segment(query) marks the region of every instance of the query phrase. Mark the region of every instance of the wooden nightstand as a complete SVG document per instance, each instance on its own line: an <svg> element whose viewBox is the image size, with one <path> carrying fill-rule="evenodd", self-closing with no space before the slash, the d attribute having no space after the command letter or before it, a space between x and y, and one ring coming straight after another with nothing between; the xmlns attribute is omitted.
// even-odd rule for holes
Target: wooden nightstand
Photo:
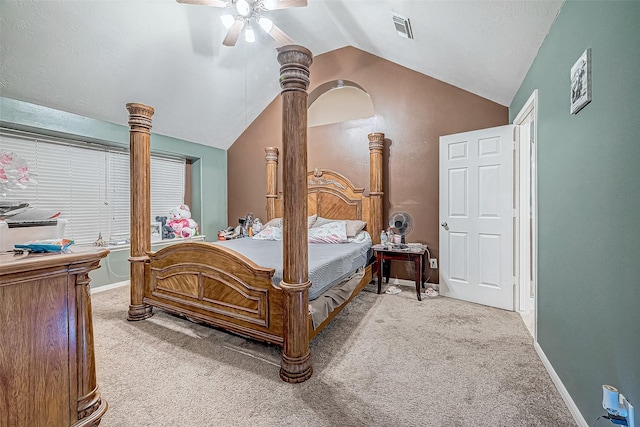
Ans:
<svg viewBox="0 0 640 427"><path fill-rule="evenodd" d="M421 287L425 281L424 269L426 262L426 247L422 246L410 246L406 249L393 249L395 248L379 245L373 247L376 257L378 282L377 294L381 293L383 270L383 265L385 260L389 265L386 269L386 282L388 283L390 271L390 262L394 260L403 261L408 261L414 263L416 290L418 300L421 301Z"/></svg>

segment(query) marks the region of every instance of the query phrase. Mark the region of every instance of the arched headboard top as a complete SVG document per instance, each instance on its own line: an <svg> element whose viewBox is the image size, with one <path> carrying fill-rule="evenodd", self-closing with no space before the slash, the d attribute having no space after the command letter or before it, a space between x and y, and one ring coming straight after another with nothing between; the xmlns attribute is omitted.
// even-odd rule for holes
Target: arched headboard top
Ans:
<svg viewBox="0 0 640 427"><path fill-rule="evenodd" d="M308 215L316 214L320 217L331 219L362 220L369 223L370 204L368 196L364 196L364 188L355 187L353 183L343 175L333 170L317 168L307 173L307 203ZM272 199L274 207L271 215L267 215L269 220L275 217L282 217L282 192Z"/></svg>
<svg viewBox="0 0 640 427"><path fill-rule="evenodd" d="M339 190L346 193L361 194L364 192L364 188L356 188L351 181L343 175L335 171L327 169L316 168L307 174L308 179L307 183L310 191L315 187L334 187Z"/></svg>
<svg viewBox="0 0 640 427"><path fill-rule="evenodd" d="M351 181L340 173L332 170L317 168L313 171L307 173L308 199L308 215L316 214L320 217L331 219L343 219L350 220L355 219L369 222L369 202L368 197L364 196L364 189L355 187Z"/></svg>

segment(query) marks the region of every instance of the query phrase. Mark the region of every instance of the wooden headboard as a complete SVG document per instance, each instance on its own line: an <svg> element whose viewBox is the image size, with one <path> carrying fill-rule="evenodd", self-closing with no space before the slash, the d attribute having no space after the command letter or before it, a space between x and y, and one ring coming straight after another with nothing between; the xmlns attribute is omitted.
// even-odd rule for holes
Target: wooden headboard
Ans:
<svg viewBox="0 0 640 427"><path fill-rule="evenodd" d="M309 215L317 214L318 216L331 219L354 219L363 220L368 222L369 216L369 197L364 196L364 188L355 188L351 181L342 175L334 171L316 168L313 172L308 172L308 211Z"/></svg>
<svg viewBox="0 0 640 427"><path fill-rule="evenodd" d="M370 189L368 197L364 193L364 189L355 187L351 181L343 175L332 170L318 168L307 173L308 215L316 214L321 217L333 219L357 219L367 222L366 228L375 243L379 243L380 232L383 226L383 217L382 200L384 194L382 190L382 153L384 138L384 133L373 133L368 136L369 140L370 160ZM267 168L267 220L277 217L282 217L282 197L277 192L277 177L278 149L274 147L265 148Z"/></svg>

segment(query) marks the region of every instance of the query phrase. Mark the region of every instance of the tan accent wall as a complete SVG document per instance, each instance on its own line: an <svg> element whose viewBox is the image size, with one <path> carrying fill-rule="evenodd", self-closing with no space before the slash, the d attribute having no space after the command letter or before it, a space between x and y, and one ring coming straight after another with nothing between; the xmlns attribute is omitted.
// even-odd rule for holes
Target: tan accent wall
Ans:
<svg viewBox="0 0 640 427"><path fill-rule="evenodd" d="M369 189L369 157L367 133L384 132L387 139L385 146L384 210L386 222L391 212L407 211L414 219L414 230L408 237L409 241L427 243L433 257L439 258L439 213L438 209L439 159L439 136L508 124L508 108L443 82L398 65L352 47L346 47L316 57L312 66L310 91L329 80L346 79L361 85L371 97L376 115L372 118L308 128L308 165L310 169L317 167L335 170L350 178L356 185ZM235 226L239 217L251 212L262 219L266 217L265 180L266 167L264 147L273 146L281 149L281 104L279 95L246 130L228 150L228 210L230 223ZM413 274L408 263L393 266L392 277L411 279ZM437 282L437 271L431 271L431 281Z"/></svg>

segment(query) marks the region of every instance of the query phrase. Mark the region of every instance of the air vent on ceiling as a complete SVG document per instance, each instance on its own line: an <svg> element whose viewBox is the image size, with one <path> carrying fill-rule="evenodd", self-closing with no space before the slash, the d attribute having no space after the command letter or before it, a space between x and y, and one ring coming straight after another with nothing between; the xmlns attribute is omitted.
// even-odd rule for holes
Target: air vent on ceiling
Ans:
<svg viewBox="0 0 640 427"><path fill-rule="evenodd" d="M394 13L392 13L393 21L396 30L398 34L402 37L406 38L413 39L413 35L410 22L408 18L402 16Z"/></svg>

